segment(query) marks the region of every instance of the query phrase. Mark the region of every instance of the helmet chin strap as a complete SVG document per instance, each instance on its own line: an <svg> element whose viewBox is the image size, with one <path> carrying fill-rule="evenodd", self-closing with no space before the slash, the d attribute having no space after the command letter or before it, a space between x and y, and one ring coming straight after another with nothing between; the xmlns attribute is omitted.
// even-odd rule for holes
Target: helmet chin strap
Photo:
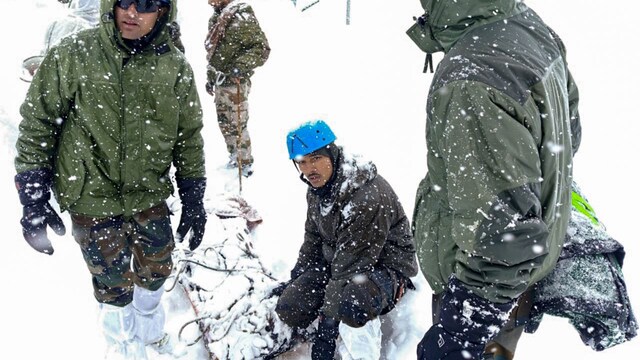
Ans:
<svg viewBox="0 0 640 360"><path fill-rule="evenodd" d="M312 184L305 178L304 174L300 172L299 178L305 183L309 186L313 188Z"/></svg>

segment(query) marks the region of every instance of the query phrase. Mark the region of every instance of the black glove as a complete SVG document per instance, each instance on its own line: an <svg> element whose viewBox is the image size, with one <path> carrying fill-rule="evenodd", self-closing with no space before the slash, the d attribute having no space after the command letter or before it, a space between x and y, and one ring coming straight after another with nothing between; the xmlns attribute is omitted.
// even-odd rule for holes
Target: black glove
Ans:
<svg viewBox="0 0 640 360"><path fill-rule="evenodd" d="M322 314L321 313L316 336L313 341L312 350L312 360L333 360L336 348L336 340L339 334L339 322Z"/></svg>
<svg viewBox="0 0 640 360"><path fill-rule="evenodd" d="M50 241L47 235L47 226L50 226L56 234L61 236L65 234L66 230L64 223L60 217L49 203L50 197L51 171L47 169L36 169L19 173L14 178L20 201L23 206L23 215L20 222L22 226L23 237L31 247L40 252L47 254L53 254L54 250Z"/></svg>
<svg viewBox="0 0 640 360"><path fill-rule="evenodd" d="M284 291L293 281L294 280L292 280L285 282L281 282L269 292L269 294L266 298L270 298L275 296L280 297Z"/></svg>
<svg viewBox="0 0 640 360"><path fill-rule="evenodd" d="M486 343L492 339L508 320L509 315L515 304L515 300L505 304L494 303L478 296L469 290L456 278L452 277L449 282L447 290L442 299L442 307L440 311L439 322L430 328L417 346L417 360L458 360L481 359Z"/></svg>
<svg viewBox="0 0 640 360"><path fill-rule="evenodd" d="M179 189L179 194L182 204L182 211L176 237L178 242L182 242L190 229L192 232L189 242L189 249L194 250L199 246L202 241L205 229L205 225L207 220L207 214L204 208L203 200L206 187L206 178L191 178L189 179L176 179L177 185Z"/></svg>
<svg viewBox="0 0 640 360"><path fill-rule="evenodd" d="M238 84L242 81L241 80L245 77L245 74L238 69L237 68L233 68L229 74L229 78L231 79L233 83Z"/></svg>
<svg viewBox="0 0 640 360"><path fill-rule="evenodd" d="M213 96L215 95L215 86L213 82L211 81L207 81L205 85L206 92L210 95Z"/></svg>

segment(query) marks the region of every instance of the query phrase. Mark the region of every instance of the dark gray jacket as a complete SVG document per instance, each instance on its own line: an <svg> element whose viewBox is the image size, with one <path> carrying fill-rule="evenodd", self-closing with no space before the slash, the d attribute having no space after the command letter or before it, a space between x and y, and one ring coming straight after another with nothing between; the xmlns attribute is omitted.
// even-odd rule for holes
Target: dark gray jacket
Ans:
<svg viewBox="0 0 640 360"><path fill-rule="evenodd" d="M415 247L408 220L396 194L386 180L378 175L374 164L350 155L340 155L335 180L331 183L329 193L321 197L311 187L307 195L308 209L305 231L305 240L301 247L297 263L292 273L292 278L311 268L329 266L331 274L325 298L338 300L340 291L356 274L370 274L374 268L383 266L393 270L405 277L414 277L418 270L415 254ZM332 315L330 309L324 309L328 316Z"/></svg>

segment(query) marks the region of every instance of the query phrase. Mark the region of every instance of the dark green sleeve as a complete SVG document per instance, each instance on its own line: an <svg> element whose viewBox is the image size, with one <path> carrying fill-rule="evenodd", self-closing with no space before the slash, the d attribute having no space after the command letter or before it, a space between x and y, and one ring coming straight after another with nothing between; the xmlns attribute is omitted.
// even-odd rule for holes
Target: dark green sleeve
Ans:
<svg viewBox="0 0 640 360"><path fill-rule="evenodd" d="M37 168L44 168L53 169L53 161L56 153L57 141L72 104L72 93L71 76L62 72L61 66L64 56L57 49L48 52L32 81L24 101L20 108L22 119L19 125L19 134L16 145L17 153L15 160L15 168L18 173Z"/></svg>
<svg viewBox="0 0 640 360"><path fill-rule="evenodd" d="M176 83L176 94L180 105L178 132L178 137L174 149L174 165L176 168L176 177L181 178L198 178L205 177L205 161L201 131L203 126L202 111L192 69L185 60L183 70Z"/></svg>
<svg viewBox="0 0 640 360"><path fill-rule="evenodd" d="M468 81L452 82L434 95L434 111L431 122L438 140L435 148L443 160L451 222L451 238L457 247L455 271L458 278L481 296L499 302L518 296L528 284L532 270L541 266L548 249L548 229L542 218L538 189L542 178L539 153L536 141L521 119L516 119L504 109L519 107L517 103L497 91L493 91L485 84ZM537 116L532 113L524 117Z"/></svg>

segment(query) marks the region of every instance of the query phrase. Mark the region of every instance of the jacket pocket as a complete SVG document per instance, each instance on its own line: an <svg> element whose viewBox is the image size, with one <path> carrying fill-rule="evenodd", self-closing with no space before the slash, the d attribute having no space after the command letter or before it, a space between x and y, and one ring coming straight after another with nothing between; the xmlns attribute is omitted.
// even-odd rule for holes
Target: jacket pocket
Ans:
<svg viewBox="0 0 640 360"><path fill-rule="evenodd" d="M80 160L66 161L61 157L58 162L56 168L56 175L54 179L54 193L59 204L62 210L68 210L74 203L80 199L85 184L86 172L86 168L84 162Z"/></svg>

